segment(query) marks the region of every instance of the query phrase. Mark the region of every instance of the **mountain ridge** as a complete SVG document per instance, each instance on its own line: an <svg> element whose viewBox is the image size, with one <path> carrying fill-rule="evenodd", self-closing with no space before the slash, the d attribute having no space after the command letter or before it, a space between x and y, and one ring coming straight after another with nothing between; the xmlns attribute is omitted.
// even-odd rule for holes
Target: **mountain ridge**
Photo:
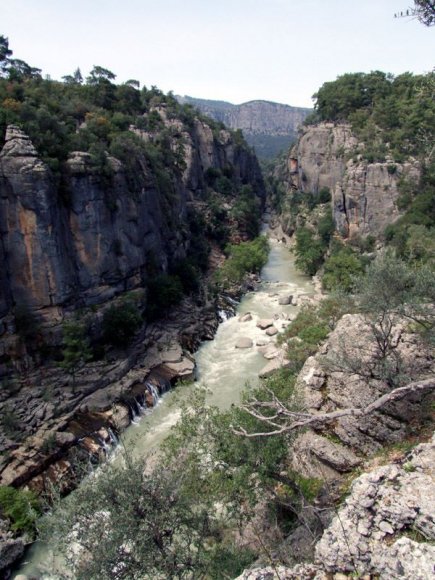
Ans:
<svg viewBox="0 0 435 580"><path fill-rule="evenodd" d="M203 113L233 129L241 129L248 143L255 148L257 155L261 158L266 159L274 157L281 151L288 148L296 138L298 129L312 109L294 106L261 99L255 99L237 105L226 101L217 101L177 95L174 97L182 104L189 104L197 108Z"/></svg>

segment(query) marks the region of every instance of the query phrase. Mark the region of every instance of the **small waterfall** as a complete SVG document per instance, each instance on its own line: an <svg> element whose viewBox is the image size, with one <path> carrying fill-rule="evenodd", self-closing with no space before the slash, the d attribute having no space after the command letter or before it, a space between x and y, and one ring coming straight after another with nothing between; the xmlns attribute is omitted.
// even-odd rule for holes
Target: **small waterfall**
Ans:
<svg viewBox="0 0 435 580"><path fill-rule="evenodd" d="M148 391L151 395L152 397L153 407L157 405L159 400L159 393L157 389L152 383L148 382L147 381L146 386L146 387Z"/></svg>

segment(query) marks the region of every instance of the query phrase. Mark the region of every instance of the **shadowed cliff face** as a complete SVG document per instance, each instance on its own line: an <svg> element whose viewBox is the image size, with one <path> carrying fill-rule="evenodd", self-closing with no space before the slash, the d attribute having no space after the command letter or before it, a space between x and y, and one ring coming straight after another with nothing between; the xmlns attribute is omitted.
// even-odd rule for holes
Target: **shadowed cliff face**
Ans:
<svg viewBox="0 0 435 580"><path fill-rule="evenodd" d="M352 133L350 125L342 124L322 123L316 126L308 126L300 136L297 146L292 150L288 160L287 179L289 186L308 194L316 194L323 188L328 187L332 193L333 213L337 229L345 236L375 234L381 234L387 225L394 222L399 216L397 201L399 195L398 184L400 178L418 181L420 174L420 168L418 162L412 159L400 164L387 158L386 163L370 163L360 155L354 155L354 151L364 147Z"/></svg>
<svg viewBox="0 0 435 580"><path fill-rule="evenodd" d="M235 185L252 184L256 195L263 196L263 184L256 158L245 148L235 145L229 132L221 131L219 135L214 134L208 125L198 120L189 128L175 120L168 121L162 110L161 115L167 127L178 122L183 144L184 172L169 167L170 192L159 189L155 173L145 155L139 160L142 188L131 193L124 165L112 156L107 159L111 174L109 181L96 169L88 153L74 152L70 155L63 170L61 195L49 169L40 159L30 139L18 127L10 126L7 131L5 144L0 154L0 257L2 265L0 276L0 318L4 317L18 304L39 311L46 319L59 310L58 306L75 308L104 302L119 293L141 286L147 279L147 268L151 262L164 272L169 263L185 257L190 243L190 234L186 219L188 204L202 197L206 189L204 171L210 167L231 167Z"/></svg>

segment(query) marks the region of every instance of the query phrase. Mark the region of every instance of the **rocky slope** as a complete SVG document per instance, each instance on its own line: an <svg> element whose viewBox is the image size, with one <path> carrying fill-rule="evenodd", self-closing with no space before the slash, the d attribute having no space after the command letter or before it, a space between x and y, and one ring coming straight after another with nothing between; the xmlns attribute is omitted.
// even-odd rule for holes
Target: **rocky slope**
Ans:
<svg viewBox="0 0 435 580"><path fill-rule="evenodd" d="M291 106L274 102L259 100L251 101L237 105L228 102L199 99L186 96L177 98L180 102L191 104L207 115L233 129L241 129L250 145L254 146L258 155L265 158L272 157L285 148L296 138L298 129L302 124L306 116L310 113L312 109Z"/></svg>
<svg viewBox="0 0 435 580"><path fill-rule="evenodd" d="M386 226L394 222L400 214L397 204L399 193L398 185L402 178L418 181L420 174L419 162L411 158L403 163L397 163L387 157L384 163L370 162L356 151L364 149L364 145L358 141L348 124L335 124L326 122L304 128L295 147L290 151L282 177L287 185L287 192L298 190L308 195L317 195L322 188L329 188L332 196L333 214L337 229L345 237L371 234L377 236L381 234Z"/></svg>
<svg viewBox="0 0 435 580"><path fill-rule="evenodd" d="M288 564L247 570L238 580L250 580L323 580L352 578L411 579L432 577L435 571L435 514L433 509L435 488L435 436L430 442L419 445L410 453L403 441L418 442L419 430L432 424L431 405L433 401L433 389L424 396L413 395L392 403L364 418L349 416L340 418L322 427L310 428L297 435L290 448L289 459L291 471L323 481L325 491L312 506L306 505L300 516L301 525L294 530L277 551ZM384 383L356 371L358 359L368 368L376 349L370 327L360 315L348 314L341 319L320 351L315 356L308 358L297 380L296 388L298 401L304 410L314 415L352 408L364 408L389 390ZM433 377L435 369L433 350L424 346L415 335L410 333L405 325L398 323L394 331L397 357L418 376ZM343 483L352 480L347 499L338 509L333 507L343 493ZM290 565L301 560L313 563ZM354 364L355 372L345 368L345 360L349 368ZM325 527L322 535L320 523Z"/></svg>
<svg viewBox="0 0 435 580"><path fill-rule="evenodd" d="M435 552L435 524L433 508L435 500L435 474L434 470L435 452L435 437L430 442L421 444L405 459L379 467L357 478L352 485L349 496L315 547L315 564L301 564L291 567L278 566L254 569L241 575L237 580L343 580L356 577L364 579L379 578L383 580L425 580L434 576Z"/></svg>

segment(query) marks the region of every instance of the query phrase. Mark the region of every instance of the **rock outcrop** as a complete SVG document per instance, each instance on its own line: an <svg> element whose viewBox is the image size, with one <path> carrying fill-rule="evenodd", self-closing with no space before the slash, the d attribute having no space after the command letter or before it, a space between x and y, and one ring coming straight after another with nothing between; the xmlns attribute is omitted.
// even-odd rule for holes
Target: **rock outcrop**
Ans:
<svg viewBox="0 0 435 580"><path fill-rule="evenodd" d="M382 163L368 161L356 151L364 149L364 144L360 143L347 124L322 123L304 128L295 147L291 151L285 172L289 189L295 189L310 195L315 195L323 188L329 188L332 195L333 214L337 229L344 236L366 235L371 234L375 236L383 232L384 228L395 221L401 215L397 206L399 180L403 178L418 181L420 174L420 165L414 158L402 163L396 163L387 156L386 161Z"/></svg>
<svg viewBox="0 0 435 580"><path fill-rule="evenodd" d="M355 480L350 491L350 495L316 546L316 558L328 572L342 572L379 575L381 579L402 579L423 580L433 577L435 573L435 511L435 436L431 442L419 445L401 465L388 464L363 475Z"/></svg>
<svg viewBox="0 0 435 580"><path fill-rule="evenodd" d="M361 315L348 315L342 318L319 353L307 360L298 377L296 388L301 398L301 404L310 412L314 414L349 408L363 408L387 392L389 388L384 382L364 375L364 366L369 367L372 357L376 356L375 339L368 324ZM351 416L340 418L328 427L311 430L297 436L292 451L292 468L308 477L314 477L324 480L335 480L344 473L352 470L367 457L388 445L403 440L411 420L419 418L423 411L421 405L422 397L418 396L393 403L367 417L359 418ZM417 376L429 376L433 374L435 362L432 353L420 343L417 336L406 331L406 326L398 324L395 330L396 355ZM363 370L358 374L358 367Z"/></svg>

